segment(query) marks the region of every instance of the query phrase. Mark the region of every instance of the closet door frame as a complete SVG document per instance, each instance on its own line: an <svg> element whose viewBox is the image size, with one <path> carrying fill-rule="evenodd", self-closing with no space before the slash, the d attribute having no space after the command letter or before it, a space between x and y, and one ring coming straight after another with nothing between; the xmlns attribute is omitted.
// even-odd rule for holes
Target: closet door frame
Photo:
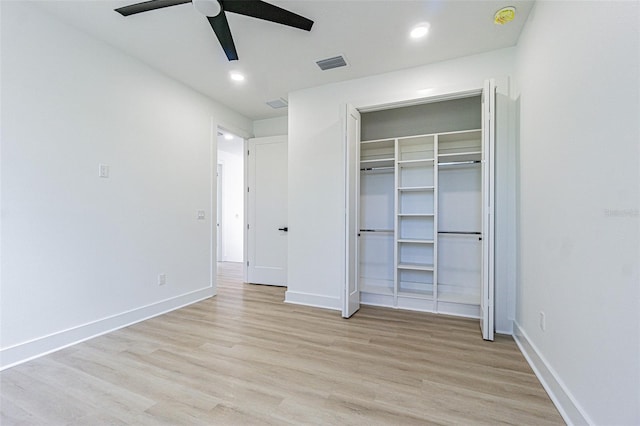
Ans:
<svg viewBox="0 0 640 426"><path fill-rule="evenodd" d="M491 93L491 144L486 147L484 135L486 123L485 111L483 106L483 156L485 148L492 150L486 159L490 161L483 169L483 209L483 236L483 278L481 286L481 326L484 340L493 340L495 319L494 314L494 237L495 227L493 222L494 208L494 158L495 122L495 80L486 80L483 87L474 89L423 98L400 100L383 104L357 105L345 104L342 109L343 113L343 138L348 144L347 131L345 120L347 111L352 108L359 113L383 110L471 97L483 95L489 86ZM355 193L349 190L348 176L359 173L359 162L348 161L348 157L345 161L345 227L348 231L351 213L350 203L358 203L359 191ZM357 245L347 243L345 257L345 280L343 286L343 298L347 298L349 286L348 271L357 271L357 265L350 265L350 259L354 258L354 249L357 258ZM350 148L345 145L345 154L350 153ZM342 314L345 318L346 304ZM486 176L484 170L490 171ZM356 208L355 213L359 214Z"/></svg>

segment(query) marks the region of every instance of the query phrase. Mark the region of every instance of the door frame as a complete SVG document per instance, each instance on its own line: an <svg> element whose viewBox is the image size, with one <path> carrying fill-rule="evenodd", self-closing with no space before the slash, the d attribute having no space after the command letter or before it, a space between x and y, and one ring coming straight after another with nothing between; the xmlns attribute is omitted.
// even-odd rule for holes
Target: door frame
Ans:
<svg viewBox="0 0 640 426"><path fill-rule="evenodd" d="M217 232L216 242L217 252L216 261L221 262L223 258L223 229L222 225L223 221L223 211L222 207L223 199L223 172L224 168L222 163L217 163L216 168L216 190L217 192L215 225Z"/></svg>
<svg viewBox="0 0 640 426"><path fill-rule="evenodd" d="M215 269L213 269L212 275L217 277L217 262L224 262L224 240L223 221L224 193L225 175L230 171L229 166L219 155L220 147L218 142L220 137L225 134L229 134L241 140L243 151L246 149L247 133L236 130L229 130L220 124L216 124L214 136L215 145L212 149L214 154L211 173L212 179L212 192L211 196L212 204L211 223L212 231L217 235L211 239L211 245L215 248L216 252L213 262ZM243 229L242 240L243 238L242 257L241 261L243 265L246 264L247 253L246 250L246 235ZM242 157L242 165L243 183L246 183L246 151L244 155L240 154ZM246 194L244 194L243 219L244 226L246 226ZM220 227L216 226L218 213L218 209L220 209Z"/></svg>
<svg viewBox="0 0 640 426"><path fill-rule="evenodd" d="M248 239L249 237L248 233L249 213L248 207L249 199L248 187L249 177L249 169L248 165L249 159L249 142L247 137L243 141L243 179L244 183L243 190L244 195L243 197L244 201L243 216L243 263L242 261L243 269L243 282L248 282L248 255L249 251L248 247L249 243Z"/></svg>

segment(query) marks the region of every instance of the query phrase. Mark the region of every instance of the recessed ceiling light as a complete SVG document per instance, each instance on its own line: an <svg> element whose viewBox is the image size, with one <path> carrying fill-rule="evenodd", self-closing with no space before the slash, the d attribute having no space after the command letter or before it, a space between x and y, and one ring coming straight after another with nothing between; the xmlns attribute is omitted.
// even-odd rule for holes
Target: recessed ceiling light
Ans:
<svg viewBox="0 0 640 426"><path fill-rule="evenodd" d="M410 33L410 37L414 39L417 39L425 37L428 33L429 32L430 24L428 23L422 23L417 25L412 29Z"/></svg>
<svg viewBox="0 0 640 426"><path fill-rule="evenodd" d="M511 21L515 18L515 11L516 11L515 7L506 7L497 11L494 16L494 23L499 25L503 25Z"/></svg>
<svg viewBox="0 0 640 426"><path fill-rule="evenodd" d="M232 81L241 82L245 80L245 76L241 73L236 71L232 71L229 75Z"/></svg>

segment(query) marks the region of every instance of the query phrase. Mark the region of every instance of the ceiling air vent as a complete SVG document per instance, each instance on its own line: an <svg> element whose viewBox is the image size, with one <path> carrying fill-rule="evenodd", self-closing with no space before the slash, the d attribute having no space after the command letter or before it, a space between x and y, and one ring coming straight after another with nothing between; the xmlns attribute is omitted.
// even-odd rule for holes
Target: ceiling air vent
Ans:
<svg viewBox="0 0 640 426"><path fill-rule="evenodd" d="M341 55L339 56L333 57L316 61L316 63L323 71L336 68L342 67L347 65L345 58Z"/></svg>
<svg viewBox="0 0 640 426"><path fill-rule="evenodd" d="M272 100L265 103L274 109L287 108L288 104L286 100L282 98L277 98L279 99Z"/></svg>

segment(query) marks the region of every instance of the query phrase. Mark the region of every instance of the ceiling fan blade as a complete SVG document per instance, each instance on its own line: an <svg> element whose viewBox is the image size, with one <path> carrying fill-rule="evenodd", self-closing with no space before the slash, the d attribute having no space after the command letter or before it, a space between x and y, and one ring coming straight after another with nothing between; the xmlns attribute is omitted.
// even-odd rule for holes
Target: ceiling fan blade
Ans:
<svg viewBox="0 0 640 426"><path fill-rule="evenodd" d="M191 0L152 0L130 5L115 9L114 10L124 16L128 16L134 14L140 13L167 7L174 6L187 3L191 3Z"/></svg>
<svg viewBox="0 0 640 426"><path fill-rule="evenodd" d="M220 12L216 17L207 17L207 18L219 41L229 61L238 60L238 57L234 42L232 37L229 25L224 12Z"/></svg>
<svg viewBox="0 0 640 426"><path fill-rule="evenodd" d="M273 22L309 31L313 25L313 21L289 11L260 0L220 0L223 10Z"/></svg>

